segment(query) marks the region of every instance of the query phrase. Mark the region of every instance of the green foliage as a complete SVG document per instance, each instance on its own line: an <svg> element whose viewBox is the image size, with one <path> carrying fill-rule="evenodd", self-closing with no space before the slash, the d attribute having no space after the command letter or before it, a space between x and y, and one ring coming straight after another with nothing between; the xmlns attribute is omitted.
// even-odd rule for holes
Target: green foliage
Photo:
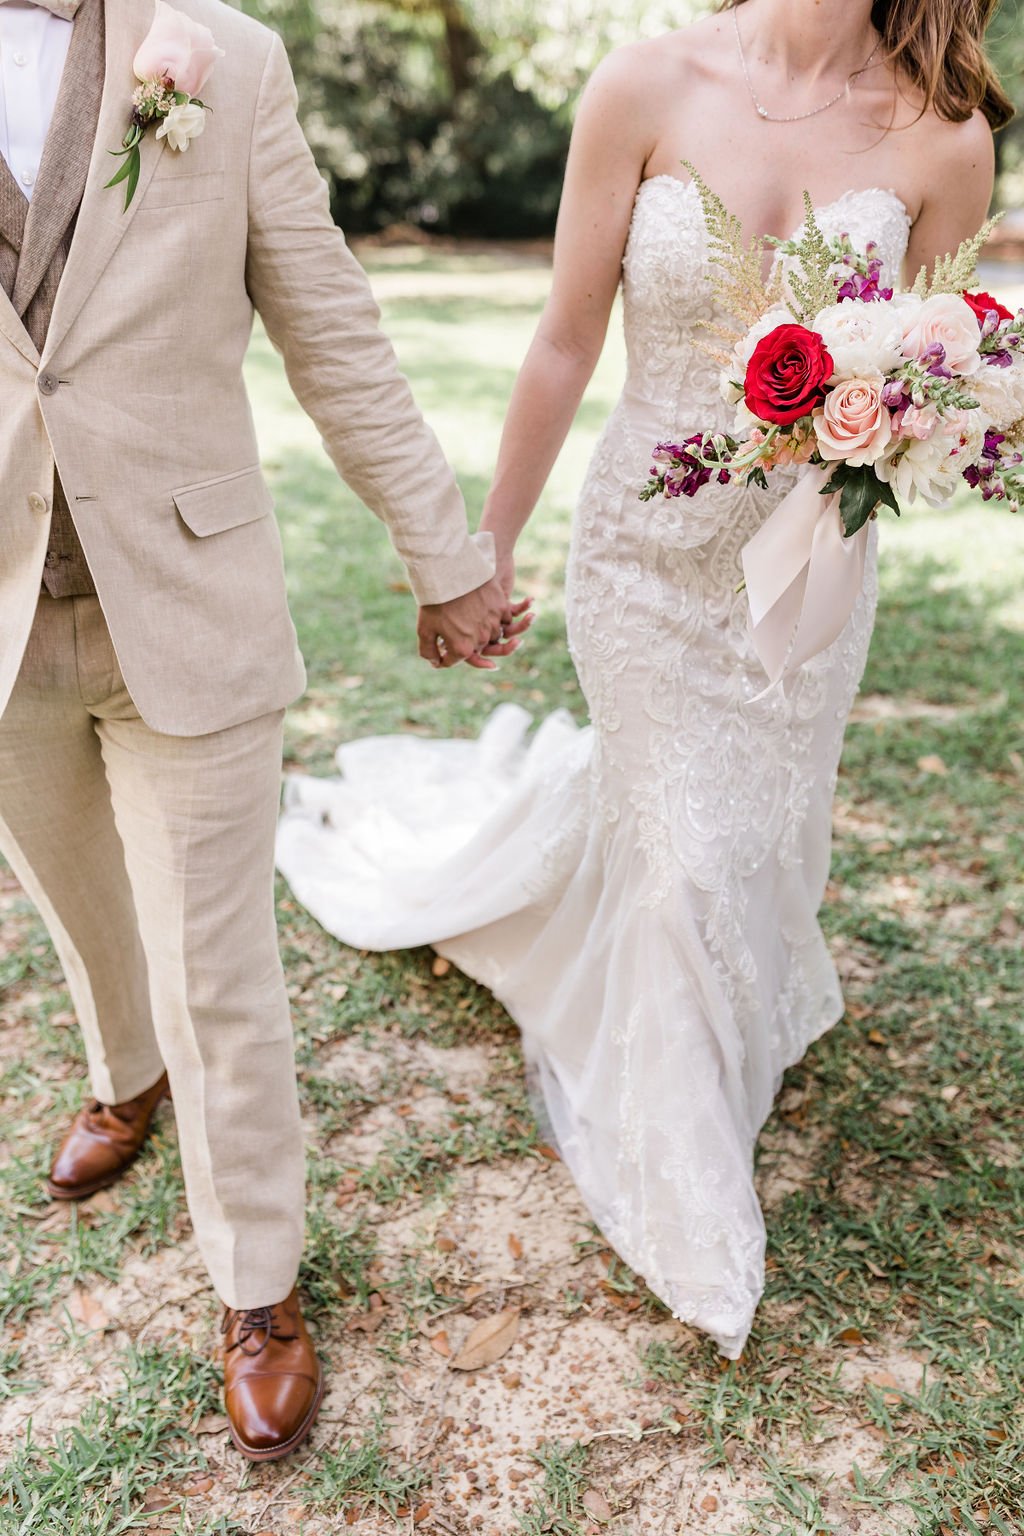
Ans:
<svg viewBox="0 0 1024 1536"><path fill-rule="evenodd" d="M838 464L821 494L841 492L840 509L846 537L851 537L862 528L880 504L887 505L899 518L901 514L899 504L891 486L881 481L871 466L853 467L846 464Z"/></svg>
<svg viewBox="0 0 1024 1536"><path fill-rule="evenodd" d="M391 1448L388 1427L378 1407L361 1443L346 1438L337 1448L326 1451L320 1459L310 1480L308 1495L321 1507L353 1513L357 1518L374 1510L394 1517L430 1479L424 1470L400 1460Z"/></svg>
<svg viewBox="0 0 1024 1536"><path fill-rule="evenodd" d="M99 1398L86 1404L79 1424L59 1434L51 1447L36 1443L29 1423L24 1443L0 1472L0 1504L15 1523L8 1528L19 1533L60 1533L64 1536L114 1536L141 1522L141 1507L146 1494L173 1478L205 1471L208 1465L193 1432L200 1418L218 1407L216 1373L209 1362L166 1344L129 1349L125 1358L122 1389L112 1398ZM167 1498L169 1509L179 1505L181 1499Z"/></svg>
<svg viewBox="0 0 1024 1536"><path fill-rule="evenodd" d="M684 21L691 6L605 0L556 0L542 7L521 0L289 0L244 0L244 8L282 33L296 73L304 131L330 184L335 218L351 232L375 231L396 224L414 224L436 232L512 237L548 234L554 226L575 101L590 72L611 46Z"/></svg>
<svg viewBox="0 0 1024 1536"><path fill-rule="evenodd" d="M531 1454L544 1473L541 1494L532 1510L518 1516L518 1527L523 1536L577 1536L587 1515L582 1499L587 1485L587 1449L580 1443L564 1445L548 1442Z"/></svg>

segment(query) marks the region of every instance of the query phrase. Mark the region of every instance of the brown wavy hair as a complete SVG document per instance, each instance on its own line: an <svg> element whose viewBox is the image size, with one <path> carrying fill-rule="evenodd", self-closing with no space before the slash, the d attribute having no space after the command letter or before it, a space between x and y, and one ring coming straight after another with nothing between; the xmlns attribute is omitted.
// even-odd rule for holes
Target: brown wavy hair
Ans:
<svg viewBox="0 0 1024 1536"><path fill-rule="evenodd" d="M882 37L888 60L923 100L922 114L931 109L942 119L953 122L965 121L979 108L994 130L1004 127L1013 118L1015 109L1002 87L985 47L985 35L1001 0L874 0L870 19ZM735 8L746 0L723 0L721 10Z"/></svg>

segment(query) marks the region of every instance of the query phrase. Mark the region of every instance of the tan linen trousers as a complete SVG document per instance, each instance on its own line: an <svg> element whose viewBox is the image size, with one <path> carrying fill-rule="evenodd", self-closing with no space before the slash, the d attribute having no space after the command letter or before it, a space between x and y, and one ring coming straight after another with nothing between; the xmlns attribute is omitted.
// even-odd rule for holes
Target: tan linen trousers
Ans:
<svg viewBox="0 0 1024 1536"><path fill-rule="evenodd" d="M281 769L283 710L203 737L173 737L156 733L142 721L127 691L97 597L42 598L11 701L0 718L0 849L47 922L82 1026L93 1092L102 1102L124 1102L155 1082L166 1063L174 1101L189 1207L197 1240L218 1295L230 1307L245 1308L280 1302L296 1280L304 1223L304 1161L289 1010L277 944L273 897L273 855Z"/></svg>

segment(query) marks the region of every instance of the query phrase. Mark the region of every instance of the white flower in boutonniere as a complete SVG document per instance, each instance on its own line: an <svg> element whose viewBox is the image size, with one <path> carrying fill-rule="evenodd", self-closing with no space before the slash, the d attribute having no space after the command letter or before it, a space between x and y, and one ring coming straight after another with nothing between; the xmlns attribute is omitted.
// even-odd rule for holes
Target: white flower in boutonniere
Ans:
<svg viewBox="0 0 1024 1536"><path fill-rule="evenodd" d="M157 130L157 139L166 137L172 150L183 152L187 150L192 140L197 137L205 130L206 110L198 101L173 106Z"/></svg>
<svg viewBox="0 0 1024 1536"><path fill-rule="evenodd" d="M139 84L133 94L131 121L120 150L110 152L125 161L106 186L126 183L125 209L130 205L137 188L141 165L140 143L149 127L158 121L157 138L166 138L172 150L184 153L204 129L207 107L198 97L223 51L216 45L209 28L188 18L162 0L156 0L156 15L150 31L136 54L133 67Z"/></svg>

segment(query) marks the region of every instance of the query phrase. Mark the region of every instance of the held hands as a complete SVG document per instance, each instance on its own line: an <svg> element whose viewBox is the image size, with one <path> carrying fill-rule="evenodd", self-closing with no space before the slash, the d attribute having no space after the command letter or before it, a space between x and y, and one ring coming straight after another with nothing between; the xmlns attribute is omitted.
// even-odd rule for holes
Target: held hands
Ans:
<svg viewBox="0 0 1024 1536"><path fill-rule="evenodd" d="M419 655L436 668L449 668L464 662L477 669L494 670L498 659L515 653L533 622L532 598L513 604L502 580L497 577L470 593L442 604L421 607L418 623Z"/></svg>

